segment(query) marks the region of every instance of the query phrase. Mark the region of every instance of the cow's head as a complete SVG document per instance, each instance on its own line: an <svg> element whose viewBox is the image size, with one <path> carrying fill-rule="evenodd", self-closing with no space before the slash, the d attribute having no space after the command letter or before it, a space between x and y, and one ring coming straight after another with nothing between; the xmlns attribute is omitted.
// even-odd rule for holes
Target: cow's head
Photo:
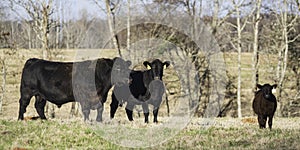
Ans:
<svg viewBox="0 0 300 150"><path fill-rule="evenodd" d="M129 81L129 77L130 71L129 66L131 65L131 61L125 61L124 59L117 57L113 59L114 62L112 70L111 79L113 84L126 83L130 82Z"/></svg>
<svg viewBox="0 0 300 150"><path fill-rule="evenodd" d="M272 89L274 88L274 90L277 86L277 84L272 85L268 84L264 84L264 85L257 84L257 87L262 91L263 95L263 96L265 99L269 99L271 97L272 93Z"/></svg>
<svg viewBox="0 0 300 150"><path fill-rule="evenodd" d="M167 68L170 64L170 62L168 61L163 62L158 59L153 60L152 62L144 61L143 64L145 66L149 69L151 70L153 79L157 79L162 80L163 72L164 68Z"/></svg>

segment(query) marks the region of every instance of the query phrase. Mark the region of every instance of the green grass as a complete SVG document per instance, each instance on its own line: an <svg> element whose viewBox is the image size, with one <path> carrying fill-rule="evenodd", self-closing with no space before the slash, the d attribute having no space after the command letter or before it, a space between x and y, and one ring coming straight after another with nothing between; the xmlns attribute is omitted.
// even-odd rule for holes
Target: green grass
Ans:
<svg viewBox="0 0 300 150"><path fill-rule="evenodd" d="M46 121L22 121L0 120L0 149L12 149L16 148L37 149L130 149L109 142L102 137L104 134L112 134L104 128L101 132L94 130L84 123L72 121L66 122L54 120ZM274 128L273 130L265 129L258 129L258 125L250 124L252 125L230 126L217 126L206 127L199 125L189 125L172 139L166 142L153 147L149 147L146 149L299 149L300 145L299 141L300 137L300 132L299 128L294 129L280 128ZM147 129L143 127L137 130L139 132L143 132ZM115 132L123 132L116 127ZM221 119L222 122L226 124L226 119ZM125 131L123 139L128 136ZM129 123L128 130L132 129L131 128Z"/></svg>

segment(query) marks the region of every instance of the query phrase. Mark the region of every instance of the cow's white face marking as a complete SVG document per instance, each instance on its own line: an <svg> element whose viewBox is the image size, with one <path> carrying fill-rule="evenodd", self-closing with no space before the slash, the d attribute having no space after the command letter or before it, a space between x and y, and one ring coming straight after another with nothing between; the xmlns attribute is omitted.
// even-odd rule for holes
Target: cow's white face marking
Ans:
<svg viewBox="0 0 300 150"><path fill-rule="evenodd" d="M276 93L276 89L274 87L272 90L272 93Z"/></svg>

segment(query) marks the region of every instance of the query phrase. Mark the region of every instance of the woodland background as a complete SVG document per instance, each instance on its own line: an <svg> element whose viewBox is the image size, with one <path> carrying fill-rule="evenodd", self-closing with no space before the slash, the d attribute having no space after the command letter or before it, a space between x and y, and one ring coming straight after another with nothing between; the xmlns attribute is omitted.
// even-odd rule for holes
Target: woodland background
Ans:
<svg viewBox="0 0 300 150"><path fill-rule="evenodd" d="M184 35L174 29L155 24L142 24L131 26L130 22L139 16L148 16L160 14L160 18L165 19L176 18L179 24L186 19L190 19L196 22L204 22L218 43L225 61L227 77L225 94L217 91L216 95L225 95L225 100L221 102L218 117L228 116L235 117L253 116L252 101L257 84L269 83L278 85L275 93L279 104L276 115L280 117L294 117L300 115L300 15L300 10L299 0L257 0L253 1L243 0L214 0L210 1L200 0L143 0L139 1L131 0L87 0L88 6L77 10L80 15L74 17L72 13L74 9L74 1L36 0L5 0L0 2L0 44L1 54L0 58L1 78L0 112L4 116L10 116L12 109L17 116L19 93L20 77L23 65L28 58L37 57L50 60L71 61L74 57L76 50L80 49L89 50L103 50L108 57L121 56L130 49L130 45L141 38L161 38L178 45L179 49L192 59L199 74L200 91L199 104L195 113L196 117L203 117L208 103L212 100L209 92L212 87L214 76L209 67L208 58L204 56L194 43ZM170 108L176 100L178 81L176 77L170 77L173 73L170 69L166 74L165 81L167 85L167 98L170 102ZM117 34L114 27L119 23L125 23L128 27ZM48 111L50 116L55 116L54 106L50 106ZM110 40L102 34L108 32L114 35ZM161 53L171 45L161 45ZM189 30L195 30L196 26L190 25ZM144 50L151 53L151 48ZM139 52L130 51L131 55ZM94 8L92 13L89 6ZM130 59L135 60L134 54ZM109 41L104 48L105 41ZM74 114L74 109L70 112Z"/></svg>

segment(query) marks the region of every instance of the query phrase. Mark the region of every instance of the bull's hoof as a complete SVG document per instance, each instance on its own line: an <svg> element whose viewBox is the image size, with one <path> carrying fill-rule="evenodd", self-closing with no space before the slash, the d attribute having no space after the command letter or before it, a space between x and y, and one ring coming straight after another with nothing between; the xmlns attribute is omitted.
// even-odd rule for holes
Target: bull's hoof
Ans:
<svg viewBox="0 0 300 150"><path fill-rule="evenodd" d="M98 122L102 122L102 118L97 118L96 121Z"/></svg>

